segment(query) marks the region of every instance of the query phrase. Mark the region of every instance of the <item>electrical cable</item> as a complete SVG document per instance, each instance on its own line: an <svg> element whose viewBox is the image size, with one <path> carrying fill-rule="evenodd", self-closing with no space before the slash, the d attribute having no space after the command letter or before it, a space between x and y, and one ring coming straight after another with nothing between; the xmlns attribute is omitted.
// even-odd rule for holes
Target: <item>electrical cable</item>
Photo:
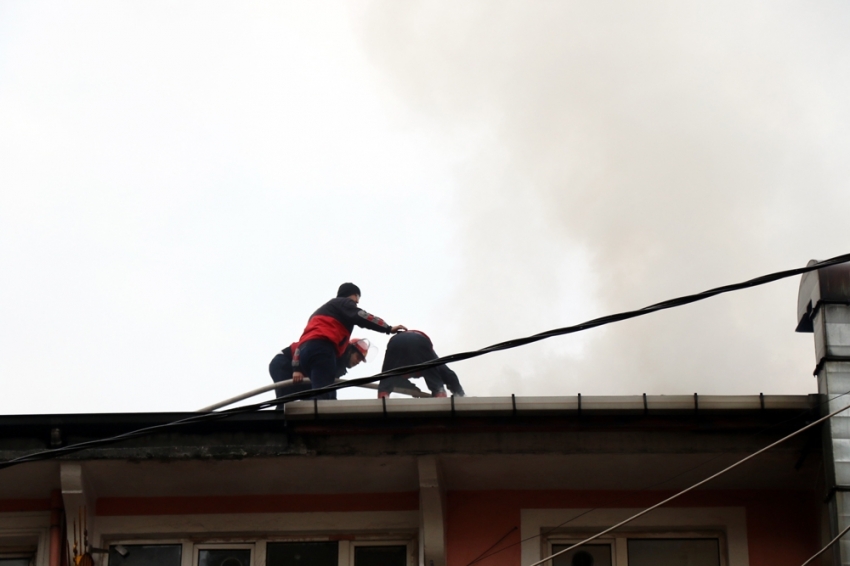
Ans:
<svg viewBox="0 0 850 566"><path fill-rule="evenodd" d="M850 409L850 405L845 406L822 417L786 436L764 447L727 467L679 492L647 508L612 526L567 548L531 564L530 566L539 566L550 560L596 539L621 527L666 504L730 471L761 454L782 443L821 423L826 421L840 413Z"/></svg>
<svg viewBox="0 0 850 566"><path fill-rule="evenodd" d="M398 368L368 377L349 379L343 384L333 384L313 390L309 397L340 389L374 382L383 378L396 376L431 368L449 363L475 358L487 354L530 344L549 338L571 334L610 324L693 303L722 294L763 285L768 283L850 261L850 254L845 254L825 260L812 263L805 267L777 272L742 282L718 287L701 292L664 301L639 309L596 318L576 325L554 329L525 337L502 342L479 349L445 356L426 362ZM262 403L254 405L263 409L288 402L282 397L261 407Z"/></svg>
<svg viewBox="0 0 850 566"><path fill-rule="evenodd" d="M850 530L850 525L848 525L833 539L814 555L804 562L801 566L806 566L809 564L825 552L832 546Z"/></svg>
<svg viewBox="0 0 850 566"><path fill-rule="evenodd" d="M530 536L494 551L489 551L506 537L503 537L486 551L465 565L471 566L479 562L530 540L546 536L574 521L601 508L597 507L588 509L577 515L541 533ZM724 456L729 455L728 451L716 455L700 463L663 480L640 488L636 492L643 492L657 487L698 469ZM774 428L778 427L810 414L813 409L807 409L793 416L773 424L758 431L748 437L748 439L753 439ZM828 404L843 396L850 394L850 389L818 404L818 408Z"/></svg>
<svg viewBox="0 0 850 566"><path fill-rule="evenodd" d="M486 554L496 547L509 536L519 528L516 526L514 526L508 531L500 538L493 544L482 552L479 556L472 560L469 564L473 564L484 558Z"/></svg>
<svg viewBox="0 0 850 566"><path fill-rule="evenodd" d="M22 463L47 459L140 436L168 428L210 420L219 420L233 415L261 410L298 400L307 399L340 389L361 385L454 362L473 358L498 351L510 349L558 336L566 335L700 301L718 295L753 287L850 261L850 254L844 254L825 260L812 263L804 267L772 273L742 282L723 286L657 303L640 309L604 316L575 325L551 330L526 337L510 340L479 349L446 356L418 364L400 367L368 377L352 379L307 391L293 393L276 399L226 410L200 413L174 421L151 426L110 437L92 440L37 452L0 462L0 470Z"/></svg>

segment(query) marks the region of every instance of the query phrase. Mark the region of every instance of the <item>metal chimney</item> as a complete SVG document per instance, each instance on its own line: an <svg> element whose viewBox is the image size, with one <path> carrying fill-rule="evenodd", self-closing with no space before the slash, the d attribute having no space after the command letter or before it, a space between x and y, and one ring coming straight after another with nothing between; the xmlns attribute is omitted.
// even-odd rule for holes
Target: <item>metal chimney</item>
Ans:
<svg viewBox="0 0 850 566"><path fill-rule="evenodd" d="M797 309L797 332L814 332L816 364L814 374L817 378L818 392L822 400L821 411L825 414L850 404L850 264L840 264L804 274L800 284ZM832 418L823 428L823 452L829 500L830 540L850 523L850 411ZM833 564L837 566L850 566L850 536L845 536L837 546L837 551L833 551Z"/></svg>

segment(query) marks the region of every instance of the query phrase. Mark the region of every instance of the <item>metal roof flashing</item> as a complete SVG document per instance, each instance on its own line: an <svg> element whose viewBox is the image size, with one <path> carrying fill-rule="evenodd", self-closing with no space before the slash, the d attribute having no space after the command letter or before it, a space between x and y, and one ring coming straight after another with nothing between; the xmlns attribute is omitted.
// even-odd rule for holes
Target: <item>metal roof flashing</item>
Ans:
<svg viewBox="0 0 850 566"><path fill-rule="evenodd" d="M323 417L345 419L393 417L443 418L447 416L482 417L517 416L543 416L573 414L625 415L648 414L684 414L689 412L784 410L815 410L820 402L817 394L801 395L694 395L659 395L595 396L590 395L523 397L519 396L493 397L405 398L353 400L306 400L287 404L285 412L269 410L236 414L224 420L216 419L203 426L232 423L253 423L252 427L262 427L262 422L313 419ZM83 413L0 415L0 431L28 427L60 426L71 423L84 426L115 425L130 429L173 421L198 414L193 412L152 413Z"/></svg>
<svg viewBox="0 0 850 566"><path fill-rule="evenodd" d="M528 397L458 397L448 398L365 400L340 400L290 403L286 407L286 418L294 420L323 418L434 417L461 416L465 417L486 416L536 415L543 416L571 413L606 414L633 414L650 413L654 414L699 411L772 410L812 410L817 404L812 395L695 395L574 396Z"/></svg>

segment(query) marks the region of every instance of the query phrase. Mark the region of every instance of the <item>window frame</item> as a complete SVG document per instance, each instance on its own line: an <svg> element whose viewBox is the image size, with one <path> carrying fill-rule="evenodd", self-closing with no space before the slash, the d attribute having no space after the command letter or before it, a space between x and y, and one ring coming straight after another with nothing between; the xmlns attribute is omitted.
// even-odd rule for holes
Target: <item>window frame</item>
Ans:
<svg viewBox="0 0 850 566"><path fill-rule="evenodd" d="M192 542L188 539L183 538L179 539L163 539L141 538L137 539L127 538L125 539L110 539L104 542L103 548L108 551L111 546L121 545L125 546L144 545L167 545L172 546L181 545L181 566L192 566L192 560L191 552L192 548ZM103 561L103 566L108 566L109 560L109 555L105 553ZM187 550L191 554L187 559Z"/></svg>
<svg viewBox="0 0 850 566"><path fill-rule="evenodd" d="M50 518L50 512L37 511L35 512L0 512L0 553L6 554L5 558L11 558L15 557L28 558L34 566L48 566L49 562Z"/></svg>
<svg viewBox="0 0 850 566"><path fill-rule="evenodd" d="M284 536L280 537L269 537L262 540L257 540L258 549L262 546L262 551L258 550L257 555L258 558L256 563L260 566L267 566L267 545L270 543L299 543L322 542L337 542L338 546L338 551L337 562L338 566L342 566L342 548L341 543L344 541L331 536Z"/></svg>
<svg viewBox="0 0 850 566"><path fill-rule="evenodd" d="M271 535L255 538L236 536L217 535L202 539L196 538L164 538L160 539L142 538L109 538L106 548L116 545L182 545L181 554L181 566L198 566L200 549L251 549L250 566L266 566L268 543L306 542L336 542L338 546L338 566L354 566L354 548L358 546L403 546L407 547L406 566L416 566L418 558L418 539L414 534L400 533L375 535L368 534L354 535L331 534L327 535Z"/></svg>
<svg viewBox="0 0 850 566"><path fill-rule="evenodd" d="M611 545L612 555L612 566L629 566L628 555L628 541L632 539L709 539L718 541L719 551L719 566L729 566L727 541L725 532L721 530L710 529L690 530L631 529L630 529L624 529L593 541L587 544L596 544L607 543ZM545 534L542 538L542 550L545 556L552 556L554 545L575 544L596 533L583 530L559 530Z"/></svg>
<svg viewBox="0 0 850 566"><path fill-rule="evenodd" d="M651 535L679 537L689 533L699 533L699 537L715 537L719 532L723 537L721 557L725 566L749 566L749 543L746 508L742 506L720 506L716 507L670 507L660 508L611 534L614 538L622 535L636 537L635 532ZM520 512L520 535L524 542L520 546L522 564L531 564L548 556L545 552L548 548L541 539L551 536L582 540L626 519L643 510L642 508L614 507L589 508L585 507L564 507L560 508L522 508Z"/></svg>
<svg viewBox="0 0 850 566"><path fill-rule="evenodd" d="M400 538L362 539L340 541L340 557L339 566L355 566L355 554L354 550L356 547L371 546L406 546L406 566L416 566L418 555L417 548L415 539L398 537ZM343 542L348 543L346 551L348 558L344 563L342 558Z"/></svg>
<svg viewBox="0 0 850 566"><path fill-rule="evenodd" d="M550 534L544 535L542 542L544 556L551 556L554 552L553 547L556 545L571 545L580 542L596 533L588 533L583 536L573 531L568 531L564 532L556 531ZM616 536L609 537L605 536L592 541L587 545L600 545L604 544L610 547L611 555L611 562L612 566L620 566L618 559L619 552L618 552Z"/></svg>
<svg viewBox="0 0 850 566"><path fill-rule="evenodd" d="M199 566L200 554L201 550L250 550L248 566L257 566L256 554L256 541L253 542L236 543L198 542L192 544L192 566Z"/></svg>

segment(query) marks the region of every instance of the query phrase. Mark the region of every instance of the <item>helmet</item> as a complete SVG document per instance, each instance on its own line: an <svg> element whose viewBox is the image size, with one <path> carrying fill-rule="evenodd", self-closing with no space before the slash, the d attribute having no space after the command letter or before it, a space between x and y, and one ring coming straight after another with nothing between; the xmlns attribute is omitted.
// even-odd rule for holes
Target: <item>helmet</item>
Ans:
<svg viewBox="0 0 850 566"><path fill-rule="evenodd" d="M370 348L370 343L368 339L362 338L351 338L348 345L352 347L360 353L363 358L364 363L365 362Z"/></svg>

